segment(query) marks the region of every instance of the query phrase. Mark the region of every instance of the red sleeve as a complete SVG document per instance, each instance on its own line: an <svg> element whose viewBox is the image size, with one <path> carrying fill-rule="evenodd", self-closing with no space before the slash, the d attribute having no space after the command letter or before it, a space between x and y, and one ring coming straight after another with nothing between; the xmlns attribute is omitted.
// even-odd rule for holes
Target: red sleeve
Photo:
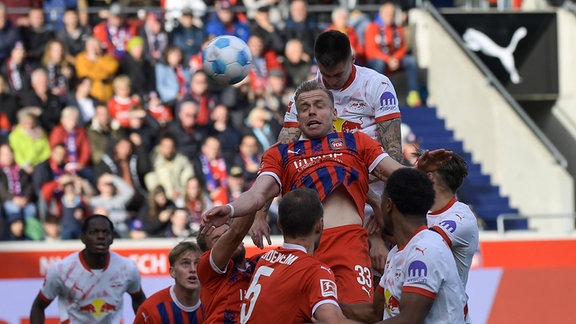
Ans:
<svg viewBox="0 0 576 324"><path fill-rule="evenodd" d="M61 125L57 125L50 131L49 138L49 144L51 148L55 145L63 142L64 134L64 130L62 126Z"/></svg>
<svg viewBox="0 0 576 324"><path fill-rule="evenodd" d="M348 27L347 30L347 34L349 38L352 47L356 53L357 58L358 57L363 57L364 55L364 48L363 48L355 31L352 27Z"/></svg>
<svg viewBox="0 0 576 324"><path fill-rule="evenodd" d="M355 132L354 134L356 138L359 145L361 158L366 162L366 166L368 167L381 155L386 153L382 147L380 143L364 133L360 132Z"/></svg>
<svg viewBox="0 0 576 324"><path fill-rule="evenodd" d="M403 28L402 26L397 26L397 31L400 36L402 41L401 42L400 47L395 50L393 55L396 59L400 60L406 55L407 49L406 40Z"/></svg>
<svg viewBox="0 0 576 324"><path fill-rule="evenodd" d="M77 134L76 143L79 150L79 154L78 161L79 165L83 168L89 165L91 161L91 147L86 131L82 128L76 128Z"/></svg>
<svg viewBox="0 0 576 324"><path fill-rule="evenodd" d="M110 47L110 45L108 41L108 37L105 24L107 23L105 22L101 22L93 28L93 33L95 38L99 40L102 44L106 46L106 51L108 51L108 47Z"/></svg>
<svg viewBox="0 0 576 324"><path fill-rule="evenodd" d="M56 180L52 180L54 181L47 182L42 185L41 192L42 196L47 204L50 204L50 202L53 196L56 189L59 185L59 182Z"/></svg>
<svg viewBox="0 0 576 324"><path fill-rule="evenodd" d="M265 52L264 56L268 70L269 71L273 70L274 69L282 69L282 67L277 56L272 50L269 50Z"/></svg>
<svg viewBox="0 0 576 324"><path fill-rule="evenodd" d="M336 281L333 272L329 268L318 263L318 264L313 267L314 271L313 275L309 277L310 279L308 284L309 288L308 295L309 296L308 305L309 309L313 310L316 305L321 302L334 302L337 306L338 300Z"/></svg>
<svg viewBox="0 0 576 324"><path fill-rule="evenodd" d="M285 172L281 162L282 158L279 149L280 144L274 145L264 152L262 159L261 167L259 173L260 174L267 172L272 173L279 177Z"/></svg>
<svg viewBox="0 0 576 324"><path fill-rule="evenodd" d="M209 289L220 284L222 277L227 275L227 274L233 266L233 261L230 260L224 273L217 272L212 266L210 260L210 254L211 250L208 250L201 256L197 266L198 277L203 287Z"/></svg>
<svg viewBox="0 0 576 324"><path fill-rule="evenodd" d="M378 24L374 23L370 23L367 27L365 33L365 55L367 60L374 59L380 59L386 61L388 61L390 57L381 51L380 47L376 40L379 36L379 28Z"/></svg>

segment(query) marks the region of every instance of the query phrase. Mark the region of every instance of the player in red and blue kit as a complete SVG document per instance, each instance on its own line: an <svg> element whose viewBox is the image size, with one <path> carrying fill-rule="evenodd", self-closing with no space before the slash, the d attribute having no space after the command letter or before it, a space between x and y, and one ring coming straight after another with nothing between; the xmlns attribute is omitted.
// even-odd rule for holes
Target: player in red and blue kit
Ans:
<svg viewBox="0 0 576 324"><path fill-rule="evenodd" d="M368 176L370 172L383 181L395 170L404 167L389 156L378 142L361 132L351 133L333 133L333 123L337 117L332 94L316 81L306 81L295 92L299 126L306 139L287 144L277 144L264 153L260 174L251 188L230 204L213 208L204 215L204 222L208 225L221 225L230 217L251 215L263 206L267 201L280 193L284 194L295 188L305 187L317 190L324 206L324 229L319 247L314 254L316 258L330 267L335 275L341 301L353 303L372 300L372 288L371 263L368 251L367 231L363 228L364 206L367 200L368 184ZM417 167L432 172L450 157L451 152L443 150L424 153Z"/></svg>
<svg viewBox="0 0 576 324"><path fill-rule="evenodd" d="M169 253L170 275L176 280L173 286L160 290L151 296L139 307L135 317L134 324L152 323L157 324L198 324L203 323L205 313L200 300L199 281L197 275L197 265L201 252L200 248L194 243L188 241L184 241L176 245Z"/></svg>

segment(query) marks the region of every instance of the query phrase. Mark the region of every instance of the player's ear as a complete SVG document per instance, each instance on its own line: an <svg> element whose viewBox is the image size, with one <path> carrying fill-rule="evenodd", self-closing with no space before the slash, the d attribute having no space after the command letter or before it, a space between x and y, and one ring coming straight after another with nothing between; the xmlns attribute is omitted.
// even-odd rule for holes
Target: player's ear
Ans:
<svg viewBox="0 0 576 324"><path fill-rule="evenodd" d="M171 266L170 265L169 272L171 277L175 279L176 274L175 273L175 269Z"/></svg>
<svg viewBox="0 0 576 324"><path fill-rule="evenodd" d="M324 226L323 221L323 217L320 217L317 221L314 228L316 234L317 233L321 233L323 230Z"/></svg>

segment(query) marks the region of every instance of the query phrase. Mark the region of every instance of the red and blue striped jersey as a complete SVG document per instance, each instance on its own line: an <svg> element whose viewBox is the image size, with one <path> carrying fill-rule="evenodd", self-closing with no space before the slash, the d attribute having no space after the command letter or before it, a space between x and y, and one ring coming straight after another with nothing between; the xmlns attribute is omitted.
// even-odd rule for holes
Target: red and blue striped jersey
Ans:
<svg viewBox="0 0 576 324"><path fill-rule="evenodd" d="M203 323L204 313L200 300L199 300L197 304L191 307L187 307L181 304L177 299L172 286L161 290L146 299L146 301L140 305L135 317L134 322L136 324L154 323L155 324L198 324Z"/></svg>
<svg viewBox="0 0 576 324"><path fill-rule="evenodd" d="M304 140L295 141L288 144L277 144L268 149L263 156L260 175L268 174L274 177L281 187L282 195L295 188L304 187L316 190L323 201L337 186L343 185L354 201L359 214L363 219L368 187L368 176L381 160L388 156L378 142L362 132L351 133L343 132L334 132L320 139Z"/></svg>

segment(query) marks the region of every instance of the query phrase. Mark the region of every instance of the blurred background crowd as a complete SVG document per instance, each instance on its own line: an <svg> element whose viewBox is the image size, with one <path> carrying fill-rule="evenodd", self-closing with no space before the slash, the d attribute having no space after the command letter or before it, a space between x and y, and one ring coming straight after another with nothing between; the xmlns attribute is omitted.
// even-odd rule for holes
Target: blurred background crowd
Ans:
<svg viewBox="0 0 576 324"><path fill-rule="evenodd" d="M55 240L79 238L82 220L92 213L106 213L115 224L117 237L138 239L148 237L187 237L198 232L201 213L214 205L227 204L248 188L257 176L262 152L276 142L290 96L301 82L317 75L312 48L316 35L327 29L339 29L350 37L357 64L368 66L388 75L404 67L407 83L397 95L409 106L420 106L425 99L425 89L419 82L417 65L410 53L410 40L405 13L411 3L382 4L378 1L356 1L360 4L374 5L374 12L348 11L340 6L340 1L226 0L98 1L72 0L6 1L0 4L0 197L0 233L3 240ZM236 35L247 43L253 55L253 64L248 78L236 85L224 87L213 83L202 70L201 48L211 39L224 34ZM311 12L308 5L326 5L330 10ZM405 128L407 143L416 143L414 135ZM273 204L269 221L276 232ZM408 163L417 147L413 145L407 155Z"/></svg>

